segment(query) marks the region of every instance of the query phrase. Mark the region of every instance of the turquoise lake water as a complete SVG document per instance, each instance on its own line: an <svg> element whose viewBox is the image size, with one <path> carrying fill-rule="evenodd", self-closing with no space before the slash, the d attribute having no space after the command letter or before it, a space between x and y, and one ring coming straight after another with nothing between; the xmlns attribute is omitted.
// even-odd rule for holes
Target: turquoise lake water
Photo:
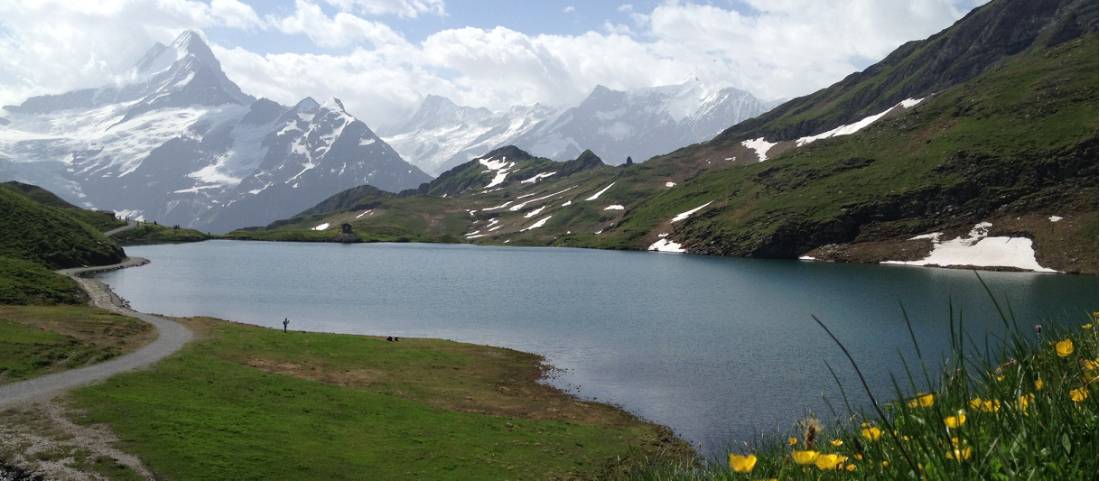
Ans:
<svg viewBox="0 0 1100 481"><path fill-rule="evenodd" d="M292 329L412 337L434 337L508 347L541 354L561 371L551 382L582 397L617 404L642 417L668 426L703 450L711 453L764 432L786 431L808 411L831 418L829 405L843 410L839 392L823 363L836 367L850 393L856 392L856 380L841 352L809 317L816 314L850 347L876 392L891 397L890 373L902 374L899 356L915 357L899 304L905 305L926 358L943 352L949 341L947 316L949 304L962 313L965 329L978 340L1003 333L1003 325L972 271L897 266L853 265L575 249L416 244L329 244L210 241L195 244L127 247L128 254L152 259L148 266L106 273L101 277L138 310L175 315L204 315L274 327L289 316ZM1097 305L1097 277L985 271L981 274L1001 300L1010 305L1020 325L1081 322Z"/></svg>

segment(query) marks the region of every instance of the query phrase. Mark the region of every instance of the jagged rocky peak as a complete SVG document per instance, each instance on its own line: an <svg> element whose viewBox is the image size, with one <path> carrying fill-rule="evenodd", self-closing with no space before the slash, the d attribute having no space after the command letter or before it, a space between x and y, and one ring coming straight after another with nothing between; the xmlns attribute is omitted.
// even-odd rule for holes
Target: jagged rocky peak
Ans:
<svg viewBox="0 0 1100 481"><path fill-rule="evenodd" d="M499 160L506 159L509 161L515 161L526 160L534 158L531 154L513 145L508 145L492 150L478 159L495 159Z"/></svg>
<svg viewBox="0 0 1100 481"><path fill-rule="evenodd" d="M241 124L252 125L261 125L273 121L285 112L286 108L279 104L267 98L260 98L251 105L247 114L241 120Z"/></svg>
<svg viewBox="0 0 1100 481"><path fill-rule="evenodd" d="M575 159L564 162L559 170L559 175L566 176L585 170L605 165L600 157L590 150L586 149Z"/></svg>

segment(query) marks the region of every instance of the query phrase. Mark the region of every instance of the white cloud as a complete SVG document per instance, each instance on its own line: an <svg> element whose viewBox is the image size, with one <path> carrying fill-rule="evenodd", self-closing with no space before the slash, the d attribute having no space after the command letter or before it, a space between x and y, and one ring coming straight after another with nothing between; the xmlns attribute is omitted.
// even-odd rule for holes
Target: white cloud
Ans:
<svg viewBox="0 0 1100 481"><path fill-rule="evenodd" d="M571 14L575 12L576 10L575 6L571 5L566 5L562 10L563 13L567 14Z"/></svg>
<svg viewBox="0 0 1100 481"><path fill-rule="evenodd" d="M304 34L321 47L341 47L364 42L372 43L379 48L392 45L406 43L401 36L385 24L366 20L352 14L341 12L332 17L327 16L319 6L306 0L296 0L294 14L284 17L269 17L268 22L281 32L291 34Z"/></svg>
<svg viewBox="0 0 1100 481"><path fill-rule="evenodd" d="M185 29L201 29L210 27L259 28L261 22L253 9L235 0L214 0L210 3L181 0L130 1L126 0L107 0L92 2L57 0L0 1L0 105L18 103L28 96L102 85L119 80L139 57L156 41L169 41Z"/></svg>
<svg viewBox="0 0 1100 481"><path fill-rule="evenodd" d="M330 4L339 7L345 11L351 11L373 16L384 15L394 15L404 18L415 18L424 14L446 16L445 4L443 0L325 0Z"/></svg>
<svg viewBox="0 0 1100 481"><path fill-rule="evenodd" d="M715 86L737 86L766 98L793 97L821 88L878 59L905 41L923 38L949 25L964 13L948 0L852 0L844 3L809 0L745 0L752 10L748 14L712 5L670 1L644 12L631 3L617 8L632 25L605 21L599 31L557 36L522 32L507 28L455 28L435 32L418 43L411 42L381 20L361 17L387 15L409 19L427 15L446 16L443 0L326 0L330 14L313 0L296 0L292 11L260 18L252 8L236 0L109 0L95 3L49 0L37 2L0 3L0 103L15 103L32 94L52 93L111 82L155 41L171 40L180 30L219 27L301 35L306 52L313 43L318 53L278 53L262 55L234 45L212 45L228 75L247 92L290 104L305 96L342 98L350 111L374 126L395 122L428 93L445 95L460 103L495 108L534 103L566 105L580 101L597 84L623 89L674 83L697 78Z"/></svg>

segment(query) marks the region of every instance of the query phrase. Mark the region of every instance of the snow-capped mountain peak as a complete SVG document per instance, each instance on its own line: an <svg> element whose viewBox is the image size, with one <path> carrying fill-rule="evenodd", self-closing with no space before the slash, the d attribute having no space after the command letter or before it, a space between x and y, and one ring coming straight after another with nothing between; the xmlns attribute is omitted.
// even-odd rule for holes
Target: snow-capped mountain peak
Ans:
<svg viewBox="0 0 1100 481"><path fill-rule="evenodd" d="M340 100L332 97L321 104L308 96L289 108L267 99L253 100L225 75L217 59L198 33L184 31L170 44L155 43L130 71L132 83L28 99L22 105L5 108L11 125L0 127L0 177L39 184L83 206L129 212L159 221L220 231L265 223L294 214L335 192L364 184L395 191L417 186L431 178L406 162L363 123L348 113Z"/></svg>

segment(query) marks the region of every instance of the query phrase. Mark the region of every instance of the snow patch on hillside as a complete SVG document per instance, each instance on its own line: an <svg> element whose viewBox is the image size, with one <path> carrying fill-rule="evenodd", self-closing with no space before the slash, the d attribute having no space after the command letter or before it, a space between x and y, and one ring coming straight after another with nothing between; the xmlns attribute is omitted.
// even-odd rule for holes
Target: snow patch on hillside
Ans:
<svg viewBox="0 0 1100 481"><path fill-rule="evenodd" d="M842 125L828 131L814 135L802 137L796 140L796 145L800 147L822 139L853 134L872 124L884 116L897 108L908 109L920 103L923 99L915 99L909 98L902 101L890 108L880 113L868 116L854 123Z"/></svg>
<svg viewBox="0 0 1100 481"><path fill-rule="evenodd" d="M552 216L547 216L540 219L526 228L521 229L521 232L529 231L535 229L539 228L544 226L548 220L550 220Z"/></svg>
<svg viewBox="0 0 1100 481"><path fill-rule="evenodd" d="M662 238L649 246L648 250L651 251L677 253L683 253L687 251L681 247L682 245L667 238Z"/></svg>
<svg viewBox="0 0 1100 481"><path fill-rule="evenodd" d="M1039 272L1057 272L1039 265L1036 259L1032 240L1028 238L1003 236L993 237L988 236L992 223L982 222L974 226L966 236L942 241L940 232L915 236L910 240L929 239L933 244L932 252L924 259L913 261L884 261L883 264L894 264L928 266L965 266L988 267L1007 267Z"/></svg>
<svg viewBox="0 0 1100 481"><path fill-rule="evenodd" d="M616 182L612 182L611 184L589 197L584 200L588 201L592 201L596 200L603 194L613 186L614 186Z"/></svg>
<svg viewBox="0 0 1100 481"><path fill-rule="evenodd" d="M675 223L683 220L689 217L700 210L710 205L714 201L710 201L700 206L695 208L681 213L672 218L670 222Z"/></svg>
<svg viewBox="0 0 1100 481"><path fill-rule="evenodd" d="M767 152L777 143L766 141L764 137L760 137L755 139L747 140L741 142L742 146L753 150L756 154L760 162L767 161Z"/></svg>

